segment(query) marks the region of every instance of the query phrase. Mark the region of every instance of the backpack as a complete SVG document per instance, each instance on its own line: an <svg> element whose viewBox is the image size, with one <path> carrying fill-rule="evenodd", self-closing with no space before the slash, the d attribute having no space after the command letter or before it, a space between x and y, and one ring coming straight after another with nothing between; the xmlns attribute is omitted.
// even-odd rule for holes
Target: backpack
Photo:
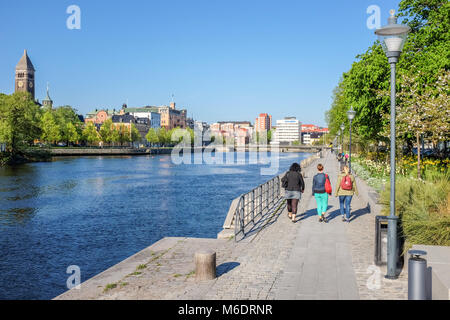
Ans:
<svg viewBox="0 0 450 320"><path fill-rule="evenodd" d="M329 178L327 174L325 174L326 179L325 182L325 192L329 194L330 196L332 193L332 189L331 184Z"/></svg>
<svg viewBox="0 0 450 320"><path fill-rule="evenodd" d="M348 175L346 175L342 178L340 186L343 190L352 190L353 188L352 182L350 176Z"/></svg>

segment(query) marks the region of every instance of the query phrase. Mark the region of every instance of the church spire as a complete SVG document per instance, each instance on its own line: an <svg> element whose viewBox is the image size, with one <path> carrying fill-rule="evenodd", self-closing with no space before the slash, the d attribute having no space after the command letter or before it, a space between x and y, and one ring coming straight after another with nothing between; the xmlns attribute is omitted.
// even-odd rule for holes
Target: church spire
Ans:
<svg viewBox="0 0 450 320"><path fill-rule="evenodd" d="M44 107L46 107L50 109L52 109L53 105L53 101L51 99L49 95L49 84L47 81L47 94L46 98L42 101Z"/></svg>

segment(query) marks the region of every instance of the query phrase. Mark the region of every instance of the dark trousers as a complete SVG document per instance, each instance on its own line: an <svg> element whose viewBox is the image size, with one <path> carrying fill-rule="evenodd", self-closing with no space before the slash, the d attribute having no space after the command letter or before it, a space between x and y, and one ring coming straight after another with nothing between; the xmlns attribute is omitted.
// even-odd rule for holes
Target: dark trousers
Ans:
<svg viewBox="0 0 450 320"><path fill-rule="evenodd" d="M290 212L295 215L297 214L297 209L299 201L298 199L287 199L287 204L288 212Z"/></svg>

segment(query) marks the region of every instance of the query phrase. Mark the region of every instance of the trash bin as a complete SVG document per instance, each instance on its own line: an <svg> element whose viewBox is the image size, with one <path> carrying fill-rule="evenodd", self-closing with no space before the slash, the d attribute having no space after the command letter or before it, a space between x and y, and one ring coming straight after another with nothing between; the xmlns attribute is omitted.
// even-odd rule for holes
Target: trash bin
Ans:
<svg viewBox="0 0 450 320"><path fill-rule="evenodd" d="M375 265L379 266L387 264L387 240L388 220L386 216L376 216L375 221L375 254L374 261Z"/></svg>
<svg viewBox="0 0 450 320"><path fill-rule="evenodd" d="M426 259L420 257L425 256L427 252L420 250L411 250L407 252L411 255L408 262L408 300L426 300L427 298L426 282L427 274L427 263Z"/></svg>

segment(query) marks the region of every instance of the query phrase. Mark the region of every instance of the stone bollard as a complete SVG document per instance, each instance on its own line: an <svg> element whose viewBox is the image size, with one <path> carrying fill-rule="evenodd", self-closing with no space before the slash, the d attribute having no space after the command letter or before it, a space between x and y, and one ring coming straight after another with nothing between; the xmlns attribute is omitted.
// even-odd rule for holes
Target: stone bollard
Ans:
<svg viewBox="0 0 450 320"><path fill-rule="evenodd" d="M216 253L210 249L205 251L200 251L195 253L195 268L196 280L211 280L216 278Z"/></svg>

